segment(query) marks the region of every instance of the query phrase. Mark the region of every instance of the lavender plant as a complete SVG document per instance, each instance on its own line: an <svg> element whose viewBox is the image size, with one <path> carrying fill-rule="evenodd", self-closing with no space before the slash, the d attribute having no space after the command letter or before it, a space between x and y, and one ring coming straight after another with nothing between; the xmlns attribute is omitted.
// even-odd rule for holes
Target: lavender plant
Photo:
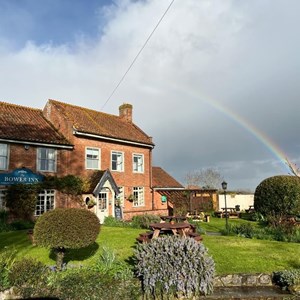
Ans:
<svg viewBox="0 0 300 300"><path fill-rule="evenodd" d="M185 297L189 298L195 296L212 294L213 288L213 281L215 270L215 265L213 260L208 254L207 250L203 244L197 242L193 239L174 236L165 236L153 240L147 244L139 244L134 254L137 275L141 279L144 293L155 298L157 294L171 295L178 297Z"/></svg>

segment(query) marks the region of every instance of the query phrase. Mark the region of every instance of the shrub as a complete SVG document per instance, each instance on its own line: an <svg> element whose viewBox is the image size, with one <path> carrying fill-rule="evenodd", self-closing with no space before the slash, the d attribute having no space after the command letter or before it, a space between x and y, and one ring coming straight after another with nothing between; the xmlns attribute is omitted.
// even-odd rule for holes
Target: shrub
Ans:
<svg viewBox="0 0 300 300"><path fill-rule="evenodd" d="M25 220L32 220L36 204L37 198L37 186L39 185L33 184L15 184L17 185L12 185L7 189L6 196L6 205L10 212L15 218Z"/></svg>
<svg viewBox="0 0 300 300"><path fill-rule="evenodd" d="M300 215L300 181L298 177L285 175L287 176L276 176L268 178L264 180L260 183L256 189L254 197L254 204L255 210L265 216L271 215L279 218L286 215Z"/></svg>
<svg viewBox="0 0 300 300"><path fill-rule="evenodd" d="M153 223L157 223L161 220L159 216L150 214L144 214L142 215L138 215L133 217L132 220L132 227L137 228L142 228L149 229L150 224Z"/></svg>
<svg viewBox="0 0 300 300"><path fill-rule="evenodd" d="M9 280L11 284L14 288L14 292L23 297L32 297L36 296L40 297L49 295L49 290L47 287L47 277L50 271L44 264L34 259L30 258L25 258L22 260L16 261L11 268L9 274Z"/></svg>
<svg viewBox="0 0 300 300"><path fill-rule="evenodd" d="M14 222L10 223L12 229L14 230L18 230L33 229L34 227L34 222L32 221L20 220L16 220L18 221L12 221Z"/></svg>
<svg viewBox="0 0 300 300"><path fill-rule="evenodd" d="M4 210L0 210L0 232L4 232L11 231L12 229L12 228L8 222L8 212Z"/></svg>
<svg viewBox="0 0 300 300"><path fill-rule="evenodd" d="M129 227L132 225L128 222L126 222L122 220L117 219L111 216L107 216L106 218L105 216L104 222L103 224L107 226L116 227Z"/></svg>
<svg viewBox="0 0 300 300"><path fill-rule="evenodd" d="M136 271L142 282L143 288L146 295L152 295L154 298L158 293L182 297L189 297L201 295L206 295L212 292L213 288L213 281L215 269L214 261L208 254L206 249L202 243L198 243L193 239L174 236L168 236L155 239L147 244L140 244L135 251Z"/></svg>
<svg viewBox="0 0 300 300"><path fill-rule="evenodd" d="M100 227L99 220L95 214L87 210L74 208L67 208L65 209L56 209L46 212L40 217L38 219L34 228L34 237L36 244L45 247L56 249L57 255L57 269L60 270L62 266L65 249L69 248L76 249L86 247L94 243L99 233Z"/></svg>
<svg viewBox="0 0 300 300"><path fill-rule="evenodd" d="M229 224L229 228L228 232L240 236L247 238L253 238L255 234L255 232L254 228L251 224L247 223L241 223L243 224L233 225Z"/></svg>
<svg viewBox="0 0 300 300"><path fill-rule="evenodd" d="M114 251L108 248L104 247L103 247L102 251L94 260L92 269L101 273L107 274L117 279L129 279L133 277L133 273L132 271L127 264L123 261L119 261L116 256Z"/></svg>
<svg viewBox="0 0 300 300"><path fill-rule="evenodd" d="M120 300L118 299L130 300L139 299L140 293L140 289L137 281L132 278L125 281L123 280L117 279L105 273L100 273L96 271L85 268L75 269L65 271L57 274L55 280L52 284L55 286L56 290L54 295L62 300L66 299L79 300Z"/></svg>
<svg viewBox="0 0 300 300"><path fill-rule="evenodd" d="M9 273L11 268L13 264L15 259L16 251L6 250L0 253L0 291L3 291L11 287L10 281L9 278Z"/></svg>
<svg viewBox="0 0 300 300"><path fill-rule="evenodd" d="M284 289L288 288L288 287L293 285L300 284L300 269L296 269L292 270L287 270L276 272L273 273L273 282L277 285Z"/></svg>

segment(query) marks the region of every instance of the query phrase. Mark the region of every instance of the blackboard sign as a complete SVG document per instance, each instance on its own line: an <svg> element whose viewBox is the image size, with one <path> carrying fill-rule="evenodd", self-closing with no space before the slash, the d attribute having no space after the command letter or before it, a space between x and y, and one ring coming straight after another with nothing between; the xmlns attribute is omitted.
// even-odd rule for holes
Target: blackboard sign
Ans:
<svg viewBox="0 0 300 300"><path fill-rule="evenodd" d="M122 220L122 208L119 206L115 206L115 218L120 220L121 218Z"/></svg>

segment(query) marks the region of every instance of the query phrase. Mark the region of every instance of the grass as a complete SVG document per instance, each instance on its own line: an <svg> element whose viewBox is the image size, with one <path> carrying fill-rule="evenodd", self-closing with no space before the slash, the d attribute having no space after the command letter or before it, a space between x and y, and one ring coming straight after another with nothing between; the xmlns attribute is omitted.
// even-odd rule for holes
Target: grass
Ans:
<svg viewBox="0 0 300 300"><path fill-rule="evenodd" d="M205 235L203 241L204 244L208 249L216 264L216 270L218 274L251 273L270 272L288 269L300 268L300 244L251 239L247 239L235 236L213 236ZM120 260L129 261L136 243L135 238L145 229L140 229L113 227L102 226L100 234L94 244L89 247L79 250L71 250L66 256L66 262L73 264L92 264L103 247L114 250L117 256ZM55 265L55 254L46 249L31 245L25 230L13 232L0 233L0 251L5 248L12 249L16 249L18 257L28 256L37 258L41 261L49 265ZM206 231L219 231L225 227L225 219L212 218L211 223L203 223L202 226ZM247 221L236 219L229 219L230 224L236 223L247 222Z"/></svg>

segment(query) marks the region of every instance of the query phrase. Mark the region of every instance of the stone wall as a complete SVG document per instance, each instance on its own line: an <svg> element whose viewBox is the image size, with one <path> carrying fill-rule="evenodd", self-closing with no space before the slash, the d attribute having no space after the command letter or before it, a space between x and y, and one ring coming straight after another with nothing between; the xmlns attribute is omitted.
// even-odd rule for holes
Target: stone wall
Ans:
<svg viewBox="0 0 300 300"><path fill-rule="evenodd" d="M260 273L256 274L242 274L224 275L220 275L215 277L214 282L214 286L216 287L220 287L241 286L271 286L272 284L272 274Z"/></svg>

